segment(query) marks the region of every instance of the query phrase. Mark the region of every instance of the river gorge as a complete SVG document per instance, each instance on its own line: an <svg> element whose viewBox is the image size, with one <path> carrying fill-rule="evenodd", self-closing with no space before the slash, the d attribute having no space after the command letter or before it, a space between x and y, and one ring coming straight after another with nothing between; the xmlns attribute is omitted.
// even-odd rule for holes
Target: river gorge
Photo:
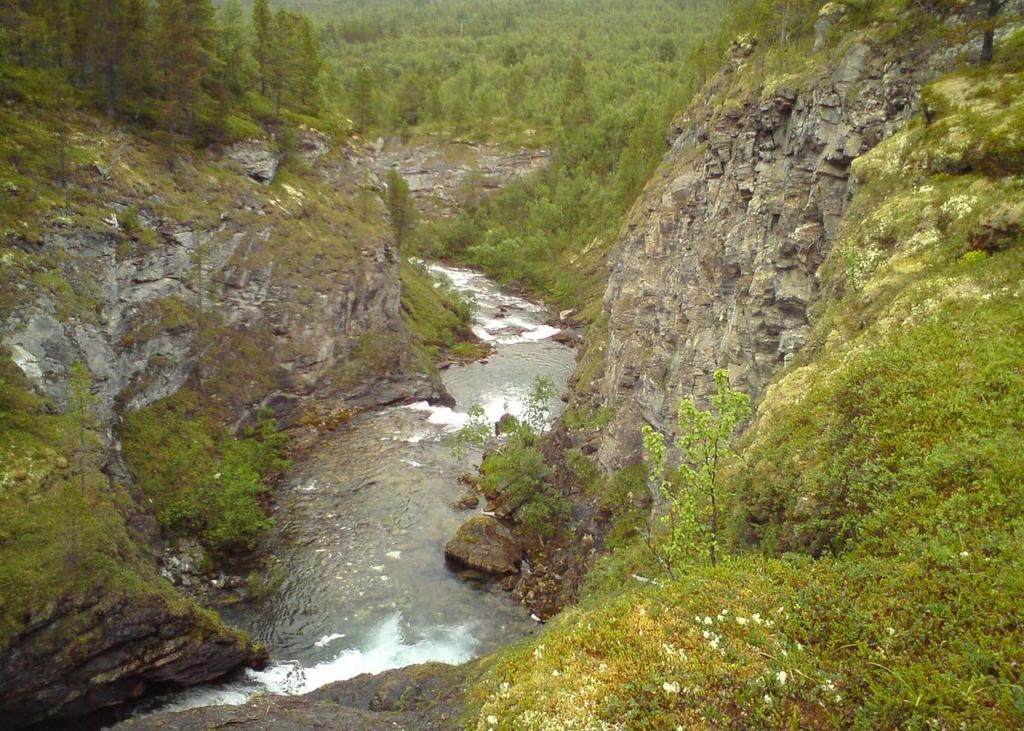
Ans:
<svg viewBox="0 0 1024 731"><path fill-rule="evenodd" d="M277 493L272 569L285 578L279 592L261 601L236 604L221 610L222 617L268 647L272 663L263 671L250 670L226 683L196 688L148 704L144 710L170 711L209 705L242 703L255 693L298 694L359 675L430 661L460 663L527 635L537 626L526 609L492 582L457 573L445 564L444 545L464 520L483 509L459 510L453 506L467 490L458 478L479 463L479 452L458 459L444 439L467 421L467 408L479 404L492 425L506 412L520 416L535 378L549 377L561 395L575 359L572 349L551 339L559 330L547 324L548 309L506 292L481 273L432 263L430 271L473 303L474 334L494 349L483 361L453 365L442 373L444 385L455 401L454 408L418 402L361 414L296 462ZM557 398L551 405L554 418L563 406Z"/></svg>

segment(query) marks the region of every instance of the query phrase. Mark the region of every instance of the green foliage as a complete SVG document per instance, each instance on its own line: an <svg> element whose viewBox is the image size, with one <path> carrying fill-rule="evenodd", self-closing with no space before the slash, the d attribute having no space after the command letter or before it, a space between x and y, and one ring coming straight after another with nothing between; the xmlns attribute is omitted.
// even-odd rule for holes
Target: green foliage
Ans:
<svg viewBox="0 0 1024 731"><path fill-rule="evenodd" d="M478 353L478 346L474 343L470 323L472 311L472 303L463 298L459 292L450 286L446 286L423 266L406 260L401 263L402 283L402 308L404 317L419 346L425 349L427 359L432 365L443 353L461 351L470 354Z"/></svg>
<svg viewBox="0 0 1024 731"><path fill-rule="evenodd" d="M563 426L567 429L573 431L599 429L609 424L614 417L615 410L605 404L595 409L586 409L579 407L568 407L562 417Z"/></svg>
<svg viewBox="0 0 1024 731"><path fill-rule="evenodd" d="M386 177L387 192L386 203L398 251L403 251L408 240L415 226L417 214L415 203L408 185L400 173L396 168L390 168Z"/></svg>
<svg viewBox="0 0 1024 731"><path fill-rule="evenodd" d="M86 490L82 491L80 466L73 448L78 440L64 438L77 433L77 428L69 429L69 421L96 425L88 392L88 377L77 367L69 413L56 414L53 408L36 395L7 354L0 358L0 597L0 647L8 652L12 641L39 617L50 616L57 602L82 602L91 605L100 591L110 602L128 601L150 606L156 601L168 606L175 616L196 615L203 632L227 632L214 617L199 615L196 607L176 594L171 586L156 574L149 549L137 546L128 530L125 507L132 504L126 489L101 473L99 460L91 459L84 462ZM58 640L72 647L82 632L73 619L58 627ZM98 446L98 437L92 430L85 436Z"/></svg>
<svg viewBox="0 0 1024 731"><path fill-rule="evenodd" d="M977 529L1016 516L1023 506L1010 498L1024 471L1024 455L1012 446L1021 440L1020 415L1024 406L1022 306L1015 300L948 304L913 327L894 332L852 359L828 379L807 390L798 407L778 414L759 427L757 445L746 454L751 466L741 479L745 534L769 551L841 552L852 545L871 546L871 551L888 555L907 549L908 543L935 532L948 533L953 542L983 540ZM994 263L975 264L992 277Z"/></svg>
<svg viewBox="0 0 1024 731"><path fill-rule="evenodd" d="M321 105L320 82L322 63L317 35L308 17L283 9L271 15L267 1L257 2L254 10L252 54L239 0L226 1L217 13L211 0L105 0L95 3L55 0L0 6L0 16L20 31L14 34L0 33L0 63L47 70L75 85L90 102L110 115L159 126L202 145L230 141L246 106L247 93L257 90L272 94L280 119L282 103L297 111L317 111Z"/></svg>
<svg viewBox="0 0 1024 731"><path fill-rule="evenodd" d="M548 377L541 376L536 379L525 403L524 414L513 423L503 444L485 455L480 468L482 491L487 495L494 496L515 512L516 518L534 534L542 538L554 535L570 507L568 500L548 482L551 472L540 445L540 434L548 425L550 418L550 401L555 395L554 382ZM473 404L468 411L469 417L467 423L448 439L448 446L459 459L463 459L473 449L483 449L492 438L492 427L482 407Z"/></svg>
<svg viewBox="0 0 1024 731"><path fill-rule="evenodd" d="M642 428L644 449L650 480L657 485L666 509L660 520L664 529L660 535L652 530L649 547L673 578L680 564L693 562L695 554L706 551L711 565L717 564L720 538L720 516L722 504L719 476L721 466L735 454L730 444L736 430L750 415L750 397L729 387L727 371L720 369L715 372L716 393L709 398L714 411L699 409L692 398L681 401L678 411L678 435L674 443L681 453L681 464L670 477L667 473L668 451L664 436L648 425Z"/></svg>
<svg viewBox="0 0 1024 731"><path fill-rule="evenodd" d="M271 526L260 499L268 489L268 481L286 469L289 463L283 458L287 447L287 436L277 431L269 415L262 415L256 427L239 438L223 433L202 409L197 394L186 389L145 409L126 414L121 432L125 457L162 526L173 537L188 536L198 538L211 550L222 553L253 548Z"/></svg>
<svg viewBox="0 0 1024 731"><path fill-rule="evenodd" d="M535 641L506 650L469 697L478 729L594 728L617 723L633 728L941 728L1018 728L1024 719L1020 698L1022 647L1018 604L1024 565L1009 540L987 558L972 550L952 555L919 554L900 562L869 558L811 561L741 559L703 567L657 588L625 577L636 588L563 612Z"/></svg>

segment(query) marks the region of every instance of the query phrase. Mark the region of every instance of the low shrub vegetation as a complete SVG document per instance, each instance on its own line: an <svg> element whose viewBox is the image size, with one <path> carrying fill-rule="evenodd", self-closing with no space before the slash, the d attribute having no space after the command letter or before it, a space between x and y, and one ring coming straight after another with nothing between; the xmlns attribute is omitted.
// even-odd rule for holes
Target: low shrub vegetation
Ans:
<svg viewBox="0 0 1024 731"><path fill-rule="evenodd" d="M236 437L224 432L201 408L198 396L187 388L145 409L125 414L121 435L126 461L137 477L140 489L152 503L156 516L169 536L198 538L211 552L222 553L250 549L265 535L271 524L264 507L264 498L272 479L289 467L285 455L287 436L276 429L270 415L262 415L257 426Z"/></svg>

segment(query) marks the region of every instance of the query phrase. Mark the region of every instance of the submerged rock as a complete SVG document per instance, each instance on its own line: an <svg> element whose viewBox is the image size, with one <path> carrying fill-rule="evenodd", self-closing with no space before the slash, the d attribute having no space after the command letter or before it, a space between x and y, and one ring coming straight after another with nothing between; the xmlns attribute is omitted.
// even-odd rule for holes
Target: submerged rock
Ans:
<svg viewBox="0 0 1024 731"><path fill-rule="evenodd" d="M461 526L454 537L448 542L445 548L446 557L463 565L492 574L508 574L517 572L519 563L523 556L523 548L511 532L494 517L486 515L481 515L472 518Z"/></svg>

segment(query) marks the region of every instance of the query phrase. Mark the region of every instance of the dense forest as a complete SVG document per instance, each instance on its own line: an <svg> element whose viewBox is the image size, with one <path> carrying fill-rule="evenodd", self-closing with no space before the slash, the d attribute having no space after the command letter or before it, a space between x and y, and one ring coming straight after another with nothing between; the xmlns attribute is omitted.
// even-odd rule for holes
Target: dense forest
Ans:
<svg viewBox="0 0 1024 731"><path fill-rule="evenodd" d="M167 0L151 3L140 0L114 0L99 2L60 0L56 2L5 2L0 8L3 29L0 43L5 61L24 68L51 69L63 74L76 88L85 91L89 102L109 114L176 133L201 143L222 141L241 131L232 127L232 109L246 106L247 96L257 91L273 103L276 113L284 106L299 111L315 111L320 101L318 80L322 62L313 24L306 16L281 8L272 12L267 2L257 3L249 19L238 2L226 2L216 9L212 1Z"/></svg>

